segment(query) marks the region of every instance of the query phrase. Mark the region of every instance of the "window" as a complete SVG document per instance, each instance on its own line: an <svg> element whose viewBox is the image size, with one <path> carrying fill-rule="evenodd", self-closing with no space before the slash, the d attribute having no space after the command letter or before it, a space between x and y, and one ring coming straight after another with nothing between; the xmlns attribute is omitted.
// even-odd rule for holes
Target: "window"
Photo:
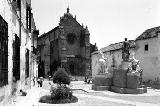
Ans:
<svg viewBox="0 0 160 106"><path fill-rule="evenodd" d="M26 58L26 64L25 62L26 66L25 73L25 78L29 77L29 51L30 50L26 49L25 60Z"/></svg>
<svg viewBox="0 0 160 106"><path fill-rule="evenodd" d="M8 25L6 21L0 16L0 87L4 85L8 84Z"/></svg>
<svg viewBox="0 0 160 106"><path fill-rule="evenodd" d="M148 51L148 44L146 44L145 47L145 51Z"/></svg>
<svg viewBox="0 0 160 106"><path fill-rule="evenodd" d="M67 40L69 44L74 44L76 39L76 35L73 33L69 33L67 36Z"/></svg>
<svg viewBox="0 0 160 106"><path fill-rule="evenodd" d="M15 79L15 81L20 80L20 39L17 35L16 33L14 37L15 37L15 40L13 42L13 76Z"/></svg>
<svg viewBox="0 0 160 106"><path fill-rule="evenodd" d="M26 30L27 28L30 32L31 30L31 17L32 15L30 6L27 6L26 9Z"/></svg>
<svg viewBox="0 0 160 106"><path fill-rule="evenodd" d="M19 9L21 8L21 0L17 0L17 4Z"/></svg>
<svg viewBox="0 0 160 106"><path fill-rule="evenodd" d="M21 7L21 0L12 0L12 4L14 7L14 8L19 10Z"/></svg>

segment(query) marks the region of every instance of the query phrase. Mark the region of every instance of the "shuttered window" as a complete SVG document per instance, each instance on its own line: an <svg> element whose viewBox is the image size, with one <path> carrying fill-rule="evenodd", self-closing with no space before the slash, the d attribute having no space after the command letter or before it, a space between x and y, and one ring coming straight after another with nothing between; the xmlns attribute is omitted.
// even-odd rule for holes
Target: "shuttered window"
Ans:
<svg viewBox="0 0 160 106"><path fill-rule="evenodd" d="M8 84L8 25L6 21L0 16L0 86L2 86Z"/></svg>
<svg viewBox="0 0 160 106"><path fill-rule="evenodd" d="M13 75L16 81L19 80L20 80L20 39L17 35L16 33L14 37L15 37L15 40L13 42Z"/></svg>
<svg viewBox="0 0 160 106"><path fill-rule="evenodd" d="M26 66L25 73L25 78L28 78L29 76L29 51L30 50L26 49L25 60L26 58L26 64L25 62Z"/></svg>

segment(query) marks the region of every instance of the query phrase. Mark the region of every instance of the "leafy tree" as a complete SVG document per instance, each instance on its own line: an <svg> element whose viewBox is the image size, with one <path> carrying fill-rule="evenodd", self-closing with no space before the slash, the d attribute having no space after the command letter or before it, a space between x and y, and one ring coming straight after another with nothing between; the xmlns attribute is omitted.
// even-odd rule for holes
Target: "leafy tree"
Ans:
<svg viewBox="0 0 160 106"><path fill-rule="evenodd" d="M56 83L60 85L61 87L62 84L67 85L65 84L69 85L70 83L70 79L68 74L65 70L64 68L58 68L58 70L54 73L53 78L53 83Z"/></svg>

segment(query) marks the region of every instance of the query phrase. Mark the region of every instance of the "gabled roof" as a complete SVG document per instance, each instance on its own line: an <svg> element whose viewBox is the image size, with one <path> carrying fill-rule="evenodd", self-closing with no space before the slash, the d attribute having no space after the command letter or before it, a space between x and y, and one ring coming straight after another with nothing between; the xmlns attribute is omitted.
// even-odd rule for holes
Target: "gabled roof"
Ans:
<svg viewBox="0 0 160 106"><path fill-rule="evenodd" d="M52 32L58 29L60 27L58 26L48 32L43 34L37 38L40 38L38 39L45 37L51 33Z"/></svg>
<svg viewBox="0 0 160 106"><path fill-rule="evenodd" d="M141 35L136 38L136 40L151 39L149 38L157 37L159 32L160 32L160 26L152 28L151 28L144 31Z"/></svg>
<svg viewBox="0 0 160 106"><path fill-rule="evenodd" d="M111 44L108 46L101 49L99 49L103 52L113 51L122 49L123 42L118 42L120 43ZM135 44L134 40L129 40L130 47L133 48L135 47Z"/></svg>

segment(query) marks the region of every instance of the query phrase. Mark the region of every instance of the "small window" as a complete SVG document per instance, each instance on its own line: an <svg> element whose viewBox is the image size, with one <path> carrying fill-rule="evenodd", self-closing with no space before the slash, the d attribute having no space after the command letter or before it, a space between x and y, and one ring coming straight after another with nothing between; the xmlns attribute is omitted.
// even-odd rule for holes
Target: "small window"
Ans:
<svg viewBox="0 0 160 106"><path fill-rule="evenodd" d="M148 44L146 44L145 47L145 51L148 51Z"/></svg>

